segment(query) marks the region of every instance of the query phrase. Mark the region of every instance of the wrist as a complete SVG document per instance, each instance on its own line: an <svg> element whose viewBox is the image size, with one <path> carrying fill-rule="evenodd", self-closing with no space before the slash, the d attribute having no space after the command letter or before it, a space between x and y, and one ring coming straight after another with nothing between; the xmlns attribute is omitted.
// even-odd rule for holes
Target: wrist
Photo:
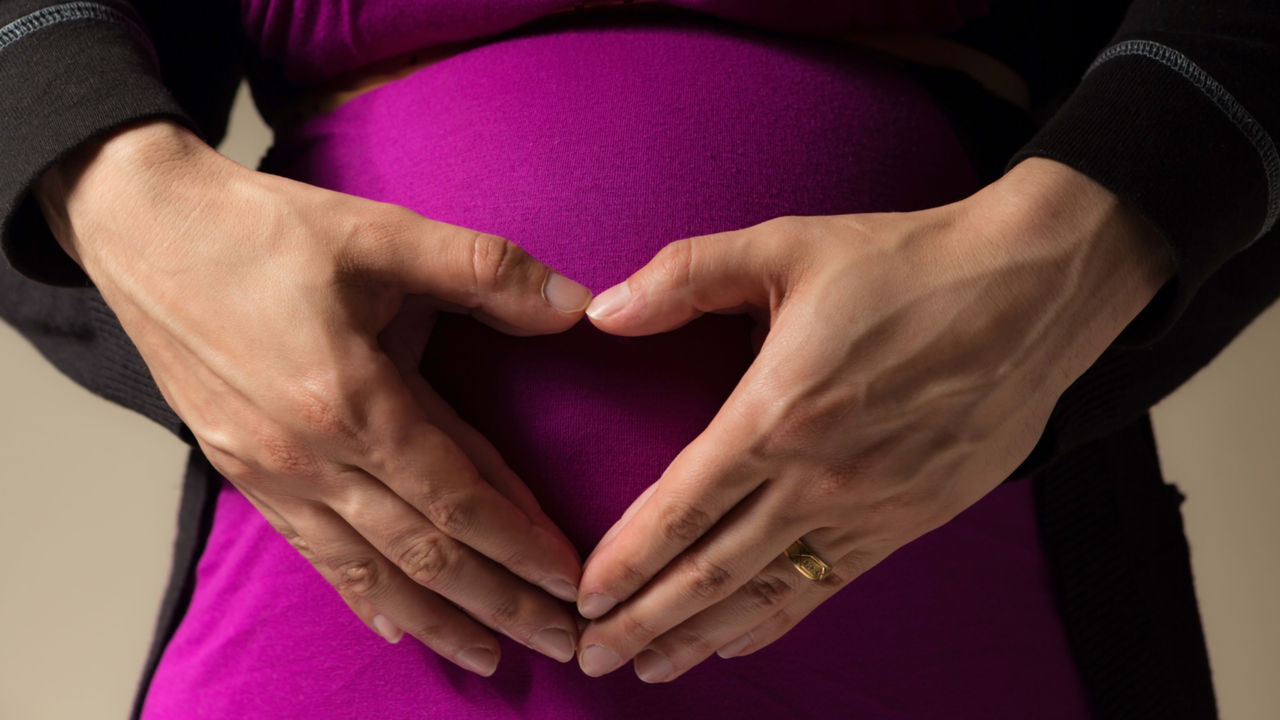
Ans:
<svg viewBox="0 0 1280 720"><path fill-rule="evenodd" d="M33 186L33 193L58 243L88 273L87 260L113 241L131 239L128 233L96 232L100 227L120 224L106 220L112 215L145 213L154 210L166 195L172 201L177 173L188 172L199 162L219 155L186 128L167 120L152 120L121 128L109 135L81 146L45 171Z"/></svg>
<svg viewBox="0 0 1280 720"><path fill-rule="evenodd" d="M965 201L972 212L967 213L988 251L1028 268L1055 269L1051 272L1041 272L1035 301L1044 311L1043 321L1051 325L1056 342L1049 343L1045 351L1057 355L1051 361L1072 380L1082 374L1148 304L1174 272L1173 253L1152 225L1103 186L1067 165L1043 158L1027 158L1009 171L1004 177Z"/></svg>

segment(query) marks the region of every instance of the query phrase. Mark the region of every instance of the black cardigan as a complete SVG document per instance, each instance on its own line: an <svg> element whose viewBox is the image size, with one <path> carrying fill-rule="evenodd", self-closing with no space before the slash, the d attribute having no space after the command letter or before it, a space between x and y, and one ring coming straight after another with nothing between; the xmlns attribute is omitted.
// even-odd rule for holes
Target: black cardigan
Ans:
<svg viewBox="0 0 1280 720"><path fill-rule="evenodd" d="M1045 156L1067 163L1101 182L1150 220L1172 249L1177 273L1099 361L1062 395L1036 448L1011 477L1039 473L1038 515L1062 613L1084 679L1101 717L1203 718L1217 716L1175 490L1162 482L1146 410L1205 364L1280 294L1280 242L1273 228L1280 209L1280 161L1272 138L1280 127L1280 13L1272 4L1242 0L1160 1L1007 0L951 37L1001 59L1028 79L1038 126L953 73L917 68L918 77L933 89L987 180L1025 156ZM194 446L190 433L163 400L141 359L101 297L57 246L28 192L36 176L72 149L125 123L162 116L184 123L213 145L223 136L234 89L249 65L256 90L283 88L277 73L254 62L242 37L235 0L96 0L89 2L0 0L0 239L9 264L0 264L0 314L64 372L91 391L149 416ZM212 511L212 472L194 450L185 488L173 570L143 688L162 648L182 617Z"/></svg>

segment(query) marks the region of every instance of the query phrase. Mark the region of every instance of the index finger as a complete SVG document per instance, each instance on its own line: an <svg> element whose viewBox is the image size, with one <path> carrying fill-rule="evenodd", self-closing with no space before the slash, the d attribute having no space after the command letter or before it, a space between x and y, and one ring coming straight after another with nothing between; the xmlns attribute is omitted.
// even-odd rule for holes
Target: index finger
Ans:
<svg viewBox="0 0 1280 720"><path fill-rule="evenodd" d="M588 619L598 618L631 596L654 577L676 557L700 539L724 516L762 483L744 454L726 454L725 449L741 446L731 429L717 416L703 433L680 453L653 488L638 499L590 556L579 586L579 612Z"/></svg>
<svg viewBox="0 0 1280 720"><path fill-rule="evenodd" d="M527 581L540 586L561 599L572 600L580 569L576 550L563 535L547 529L483 479L466 454L446 433L429 422L390 359L378 352L371 352L368 362L368 449L352 463L374 476L421 513L442 532L500 564Z"/></svg>

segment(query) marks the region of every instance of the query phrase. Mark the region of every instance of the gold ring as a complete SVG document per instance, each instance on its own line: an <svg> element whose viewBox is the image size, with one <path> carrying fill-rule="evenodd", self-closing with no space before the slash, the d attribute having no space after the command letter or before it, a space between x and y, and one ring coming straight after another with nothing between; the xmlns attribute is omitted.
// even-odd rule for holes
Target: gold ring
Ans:
<svg viewBox="0 0 1280 720"><path fill-rule="evenodd" d="M820 581L826 578L832 571L832 567L818 556L802 539L798 539L783 553L802 575L811 580Z"/></svg>

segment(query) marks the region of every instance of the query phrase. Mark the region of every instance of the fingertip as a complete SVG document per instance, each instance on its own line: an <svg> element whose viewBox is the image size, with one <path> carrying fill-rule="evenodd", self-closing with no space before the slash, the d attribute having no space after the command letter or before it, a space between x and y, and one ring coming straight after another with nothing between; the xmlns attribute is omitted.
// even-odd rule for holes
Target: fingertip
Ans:
<svg viewBox="0 0 1280 720"><path fill-rule="evenodd" d="M385 615L377 614L372 618L371 623L375 631L390 644L396 644L402 639L404 632L389 619Z"/></svg>
<svg viewBox="0 0 1280 720"><path fill-rule="evenodd" d="M571 582L565 579L556 577L552 577L543 580L539 585L550 594L555 597L566 602L575 602L577 598L578 590Z"/></svg>
<svg viewBox="0 0 1280 720"><path fill-rule="evenodd" d="M594 620L604 615L616 606L618 601L613 597L605 593L592 593L587 595L578 602L578 609L581 616L589 620Z"/></svg>
<svg viewBox="0 0 1280 720"><path fill-rule="evenodd" d="M593 299L591 291L584 286L554 271L550 271L543 285L542 290L543 298L556 309L562 313L577 314L588 308Z"/></svg>
<svg viewBox="0 0 1280 720"><path fill-rule="evenodd" d="M456 658L457 663L466 669L484 677L489 677L496 671L498 660L498 653L486 647L474 647L461 651Z"/></svg>
<svg viewBox="0 0 1280 720"><path fill-rule="evenodd" d="M625 281L609 288L591 300L590 304L586 306L586 314L594 321L601 321L615 315L631 302L632 292L628 282Z"/></svg>
<svg viewBox="0 0 1280 720"><path fill-rule="evenodd" d="M637 676L641 681L650 684L666 682L674 678L676 674L675 668L669 659L662 653L652 648L647 648L637 655L634 660L634 669Z"/></svg>
<svg viewBox="0 0 1280 720"><path fill-rule="evenodd" d="M554 525L546 526L535 521L533 528L533 535L528 539L529 547L536 548L537 556L543 559L535 573L541 573L543 579L537 581L540 585L557 597L571 602L576 599L583 569L581 557L576 547ZM536 576L528 579L537 580Z"/></svg>
<svg viewBox="0 0 1280 720"><path fill-rule="evenodd" d="M593 644L582 649L578 656L580 669L588 676L597 677L604 675L618 668L623 662L622 658L614 651L608 647L597 644Z"/></svg>

